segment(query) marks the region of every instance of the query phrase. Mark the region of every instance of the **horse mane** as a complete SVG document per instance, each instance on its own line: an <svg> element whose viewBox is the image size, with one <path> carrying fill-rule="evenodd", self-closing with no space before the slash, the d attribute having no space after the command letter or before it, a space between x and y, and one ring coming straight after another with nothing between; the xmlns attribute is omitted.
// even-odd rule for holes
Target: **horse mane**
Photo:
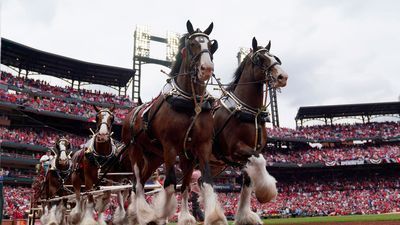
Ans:
<svg viewBox="0 0 400 225"><path fill-rule="evenodd" d="M172 77L179 73L180 68L182 63L182 54L181 50L185 47L185 42L186 38L190 35L187 33L180 38L179 43L178 51L175 57L175 61L174 61L170 71L169 76Z"/></svg>
<svg viewBox="0 0 400 225"><path fill-rule="evenodd" d="M235 89L243 72L248 59L250 58L249 55L247 55L236 70L233 76L234 79L228 85L226 89L228 91L233 92Z"/></svg>

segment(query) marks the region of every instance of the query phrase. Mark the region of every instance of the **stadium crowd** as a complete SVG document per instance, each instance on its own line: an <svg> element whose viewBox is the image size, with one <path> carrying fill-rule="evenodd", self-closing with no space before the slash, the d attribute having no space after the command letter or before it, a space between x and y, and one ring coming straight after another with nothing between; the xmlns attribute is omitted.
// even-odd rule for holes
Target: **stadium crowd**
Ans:
<svg viewBox="0 0 400 225"><path fill-rule="evenodd" d="M1 169L3 172L3 176L6 177L14 177L27 178L31 178L35 176L37 174L35 169L25 168L18 168L2 167Z"/></svg>
<svg viewBox="0 0 400 225"><path fill-rule="evenodd" d="M267 133L269 137L278 138L303 139L322 141L356 139L381 138L385 139L392 137L400 137L400 122L369 122L371 123L360 124L362 123L354 124L346 124L324 125L305 127L301 127L297 130L288 128L275 128L273 129L267 128Z"/></svg>
<svg viewBox="0 0 400 225"><path fill-rule="evenodd" d="M100 93L100 91L94 91L83 89L78 90L74 89L70 86L60 87L51 85L45 81L41 80L36 80L23 77L25 76L17 77L4 71L1 71L1 79L5 84L17 87L22 89L25 88L48 93L58 96L66 98L70 98L79 99L85 101L98 102L114 104L124 106L131 106L132 103L127 96L119 96L109 93Z"/></svg>
<svg viewBox="0 0 400 225"><path fill-rule="evenodd" d="M396 159L400 157L400 147L398 143L393 144L371 145L360 145L347 146L332 148L303 148L292 150L273 149L268 149L266 153L265 152L265 157L268 162L275 162L284 163L288 162L293 163L302 163L329 162L335 161L354 160L379 159Z"/></svg>
<svg viewBox="0 0 400 225"><path fill-rule="evenodd" d="M87 103L81 102L68 101L65 99L52 97L52 98L33 96L31 96L27 93L9 93L4 90L0 89L0 101L31 107L39 111L46 111L63 113L88 118L89 121L93 121L96 113L92 105ZM120 124L122 120L128 112L128 109L116 108L113 112L115 116L115 121Z"/></svg>
<svg viewBox="0 0 400 225"><path fill-rule="evenodd" d="M4 186L3 189L4 200L3 211L3 219L18 219L27 218L27 210L29 210L30 204L31 188L18 186L20 187L6 186Z"/></svg>
<svg viewBox="0 0 400 225"><path fill-rule="evenodd" d="M64 137L70 141L72 149L73 148L77 149L88 140L86 138L71 134L60 135L60 132L57 132L50 129L40 128L13 128L13 129L0 126L0 140L28 144L39 145L47 147L54 147L55 143L58 138Z"/></svg>

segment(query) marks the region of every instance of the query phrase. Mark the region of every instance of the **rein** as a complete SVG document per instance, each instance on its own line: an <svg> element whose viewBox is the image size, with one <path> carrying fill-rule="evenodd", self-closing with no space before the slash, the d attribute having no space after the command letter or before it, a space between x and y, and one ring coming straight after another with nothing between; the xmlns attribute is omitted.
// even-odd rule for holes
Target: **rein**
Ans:
<svg viewBox="0 0 400 225"><path fill-rule="evenodd" d="M192 120L185 134L183 145L183 149L186 159L190 159L188 154L187 143L190 139L189 135L192 130L195 123L202 110L201 106L205 98L207 84L208 86L209 78L204 86L203 93L199 96L196 95L195 86L194 88L195 83L198 84L196 81L196 77L192 76L198 72L196 66L197 63L202 54L207 53L209 54L212 60L212 53L208 49L204 49L199 52L193 56L191 51L188 47L188 41L186 41L185 46L189 53L186 56L184 61L188 62L188 58L191 57L189 65L189 69L190 68L194 67L194 70L183 73L186 75L190 75L191 77L190 82L192 94L187 93L179 88L179 87L175 82L175 79L171 79L173 80L172 84L175 83L174 87L175 91L177 91L179 95L183 96L187 99L192 99L194 104L194 108L195 114L192 118ZM193 37L200 36L207 37L205 38L209 39L208 35L201 33L195 33L190 35L187 39L188 40ZM199 101L196 100L200 97ZM180 74L176 75L179 76Z"/></svg>

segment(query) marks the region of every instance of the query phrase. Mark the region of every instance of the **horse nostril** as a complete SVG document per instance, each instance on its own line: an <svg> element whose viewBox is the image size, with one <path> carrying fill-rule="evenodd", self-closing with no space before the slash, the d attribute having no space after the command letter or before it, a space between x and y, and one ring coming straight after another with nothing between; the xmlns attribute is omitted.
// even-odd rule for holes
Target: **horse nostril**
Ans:
<svg viewBox="0 0 400 225"><path fill-rule="evenodd" d="M213 71L213 67L209 66L201 65L200 69L202 70L200 71L211 72Z"/></svg>
<svg viewBox="0 0 400 225"><path fill-rule="evenodd" d="M281 74L276 78L281 81L286 80L287 80L287 76L285 76Z"/></svg>

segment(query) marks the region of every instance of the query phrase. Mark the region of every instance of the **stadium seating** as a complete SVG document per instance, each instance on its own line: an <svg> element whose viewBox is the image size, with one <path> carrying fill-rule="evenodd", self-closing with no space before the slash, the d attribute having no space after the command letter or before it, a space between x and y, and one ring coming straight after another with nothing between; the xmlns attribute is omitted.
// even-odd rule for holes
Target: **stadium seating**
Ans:
<svg viewBox="0 0 400 225"><path fill-rule="evenodd" d="M364 139L379 138L384 139L396 137L400 137L400 122L370 122L372 123L359 124L361 123L351 124L344 124L326 125L305 127L301 127L296 130L288 128L281 128L267 129L268 136L274 138L281 138L300 139L322 141L330 141L334 140L341 141L348 139Z"/></svg>

